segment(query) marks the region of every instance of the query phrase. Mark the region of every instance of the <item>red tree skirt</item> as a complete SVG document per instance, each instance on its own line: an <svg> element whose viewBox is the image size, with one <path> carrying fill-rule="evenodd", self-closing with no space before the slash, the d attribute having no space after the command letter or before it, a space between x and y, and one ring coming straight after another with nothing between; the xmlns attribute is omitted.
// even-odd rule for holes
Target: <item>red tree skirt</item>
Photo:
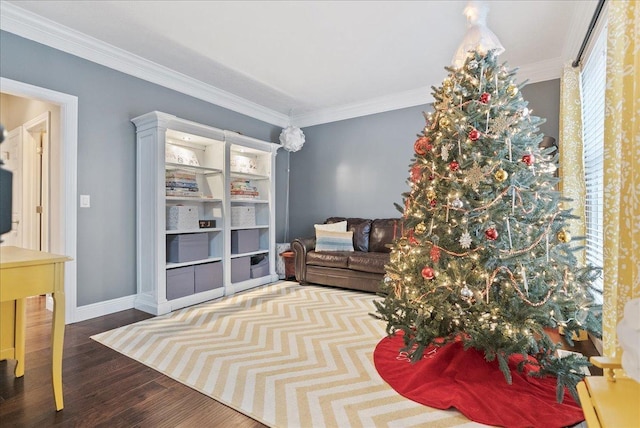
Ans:
<svg viewBox="0 0 640 428"><path fill-rule="evenodd" d="M482 352L472 348L465 351L461 342L451 343L430 353L436 348L428 348L423 359L414 364L398 353L404 345L401 332L394 337L388 337L381 340L374 351L374 362L377 370L383 379L402 396L414 401L434 408L443 409L454 407L471 420L485 424L509 427L566 427L584 420L583 412L570 395L565 393L563 404L556 403L556 379L552 377L534 378L516 370L517 360L509 360L513 381L511 385L507 384L496 360L487 363Z"/></svg>

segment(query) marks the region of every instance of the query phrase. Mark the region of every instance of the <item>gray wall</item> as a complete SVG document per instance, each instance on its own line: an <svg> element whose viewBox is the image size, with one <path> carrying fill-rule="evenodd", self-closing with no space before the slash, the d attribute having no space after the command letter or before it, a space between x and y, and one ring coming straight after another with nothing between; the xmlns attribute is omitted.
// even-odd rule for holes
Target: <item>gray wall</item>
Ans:
<svg viewBox="0 0 640 428"><path fill-rule="evenodd" d="M278 141L280 128L225 109L22 38L7 32L0 32L0 76L7 78L77 96L79 109L78 138L78 194L91 194L91 208L78 209L77 280L77 304L80 306L130 295L136 293L135 234L135 211L136 203L135 180L135 128L130 119L155 109L187 119L225 129L235 130L249 136L268 141ZM278 197L277 238L283 237L283 197ZM285 184L281 170L286 164L286 157L282 153L278 154L276 179L280 180L279 187Z"/></svg>
<svg viewBox="0 0 640 428"><path fill-rule="evenodd" d="M527 85L522 90L522 94L525 100L529 102L528 107L533 110L532 114L546 119L546 122L540 126L540 130L545 136L549 136L555 138L557 143L559 139L560 94L560 79L552 80Z"/></svg>
<svg viewBox="0 0 640 428"><path fill-rule="evenodd" d="M130 119L153 109L224 129L236 130L256 138L277 142L280 128L127 75L5 32L0 32L0 76L76 96L79 100L78 158L78 194L91 194L92 208L78 210L78 306L135 294L135 129ZM379 218L401 216L392 203L401 201L401 193L407 190L408 166L413 153L413 142L425 123L421 112L431 107L421 106L305 128L306 142L302 150L290 155L290 219L289 238L313 234L313 224L333 215ZM559 80L528 85L523 92L535 114L549 119L541 131L558 138ZM281 151L277 157L276 180L277 192L276 239L279 243L284 237L284 205L286 185L287 152Z"/></svg>
<svg viewBox="0 0 640 428"><path fill-rule="evenodd" d="M432 110L430 105L415 107L305 128L306 142L302 150L291 155L290 237L313 236L313 225L331 216L348 216L370 218L400 217L401 213L392 204L402 202L401 194L409 189L406 183L409 173L409 164L413 154L413 143L425 124L422 112ZM527 85L523 90L523 95L535 115L547 118L547 122L541 126L541 132L558 139L559 93L559 79Z"/></svg>

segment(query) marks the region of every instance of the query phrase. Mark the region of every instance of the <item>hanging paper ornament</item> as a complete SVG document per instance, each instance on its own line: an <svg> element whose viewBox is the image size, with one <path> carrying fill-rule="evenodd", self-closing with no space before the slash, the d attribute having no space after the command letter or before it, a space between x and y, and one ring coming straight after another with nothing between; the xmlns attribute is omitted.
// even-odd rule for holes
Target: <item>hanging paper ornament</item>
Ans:
<svg viewBox="0 0 640 428"><path fill-rule="evenodd" d="M418 165L414 165L411 170L411 178L412 182L417 183L421 180L422 176L422 168Z"/></svg>
<svg viewBox="0 0 640 428"><path fill-rule="evenodd" d="M474 129L469 132L468 136L471 141L477 141L480 137L480 132L476 129Z"/></svg>
<svg viewBox="0 0 640 428"><path fill-rule="evenodd" d="M435 199L436 197L436 193L433 189L429 189L426 195L429 200Z"/></svg>
<svg viewBox="0 0 640 428"><path fill-rule="evenodd" d="M452 201L451 206L456 209L461 209L463 206L463 201L458 198L457 198Z"/></svg>
<svg viewBox="0 0 640 428"><path fill-rule="evenodd" d="M571 237L570 233L565 230L560 230L557 234L557 238L559 242L566 243L570 242L571 241Z"/></svg>
<svg viewBox="0 0 640 428"><path fill-rule="evenodd" d="M480 102L484 104L488 104L491 98L491 94L486 92L484 92L480 97Z"/></svg>
<svg viewBox="0 0 640 428"><path fill-rule="evenodd" d="M535 157L531 154L525 154L524 156L523 154L522 161L528 166L529 166L533 165L535 161Z"/></svg>
<svg viewBox="0 0 640 428"><path fill-rule="evenodd" d="M421 274L424 279L430 280L434 278L435 274L435 272L433 268L427 266L422 269Z"/></svg>
<svg viewBox="0 0 640 428"><path fill-rule="evenodd" d="M508 177L509 176L507 172L502 169L500 169L496 171L494 175L495 179L500 182L504 182Z"/></svg>
<svg viewBox="0 0 640 428"><path fill-rule="evenodd" d="M435 245L431 247L430 256L431 260L435 263L438 263L440 259L440 250L438 246Z"/></svg>
<svg viewBox="0 0 640 428"><path fill-rule="evenodd" d="M472 298L473 297L473 293L471 289L468 288L466 283L460 291L460 293L463 299L467 300Z"/></svg>
<svg viewBox="0 0 640 428"><path fill-rule="evenodd" d="M415 226L414 230L416 234L421 235L426 231L426 225L422 222Z"/></svg>
<svg viewBox="0 0 640 428"><path fill-rule="evenodd" d="M448 117L444 117L439 120L439 125L444 128L449 127L449 126L451 123L450 119Z"/></svg>
<svg viewBox="0 0 640 428"><path fill-rule="evenodd" d="M458 170L459 168L459 164L458 162L454 160L449 165L449 169L454 172Z"/></svg>
<svg viewBox="0 0 640 428"><path fill-rule="evenodd" d="M414 144L414 151L419 155L424 155L428 152L427 151L431 149L430 141L428 137L419 137Z"/></svg>
<svg viewBox="0 0 640 428"><path fill-rule="evenodd" d="M509 84L507 88L507 94L512 97L515 97L518 93L518 88L516 85L512 84Z"/></svg>
<svg viewBox="0 0 640 428"><path fill-rule="evenodd" d="M498 237L498 233L497 231L493 226L485 231L485 237L489 240L496 240Z"/></svg>

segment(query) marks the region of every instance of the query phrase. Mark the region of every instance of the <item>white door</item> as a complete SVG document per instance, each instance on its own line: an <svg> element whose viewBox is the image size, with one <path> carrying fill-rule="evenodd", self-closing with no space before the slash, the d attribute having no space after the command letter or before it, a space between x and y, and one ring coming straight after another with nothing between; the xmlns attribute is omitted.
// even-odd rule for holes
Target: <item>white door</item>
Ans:
<svg viewBox="0 0 640 428"><path fill-rule="evenodd" d="M22 181L22 127L18 127L8 133L7 139L0 147L0 154L6 169L13 172L12 191L12 230L2 236L2 245L7 246L14 246L23 247L22 241L23 237L22 229L23 225L22 210L22 198L23 194Z"/></svg>
<svg viewBox="0 0 640 428"><path fill-rule="evenodd" d="M43 251L48 251L48 238L49 234L48 221L49 204L48 199L49 192L48 145L50 113L46 112L22 125L23 147L23 203L24 209L23 216L24 224L22 241L24 248Z"/></svg>

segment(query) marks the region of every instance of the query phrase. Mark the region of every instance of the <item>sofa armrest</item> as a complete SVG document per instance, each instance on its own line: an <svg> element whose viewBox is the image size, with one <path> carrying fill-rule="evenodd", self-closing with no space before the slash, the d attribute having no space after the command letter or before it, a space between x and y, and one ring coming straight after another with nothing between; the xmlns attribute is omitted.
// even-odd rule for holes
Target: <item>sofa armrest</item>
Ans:
<svg viewBox="0 0 640 428"><path fill-rule="evenodd" d="M291 248L295 255L295 277L298 282L302 283L306 283L306 257L308 252L314 250L316 241L315 237L310 238L300 238L294 239L291 243Z"/></svg>

